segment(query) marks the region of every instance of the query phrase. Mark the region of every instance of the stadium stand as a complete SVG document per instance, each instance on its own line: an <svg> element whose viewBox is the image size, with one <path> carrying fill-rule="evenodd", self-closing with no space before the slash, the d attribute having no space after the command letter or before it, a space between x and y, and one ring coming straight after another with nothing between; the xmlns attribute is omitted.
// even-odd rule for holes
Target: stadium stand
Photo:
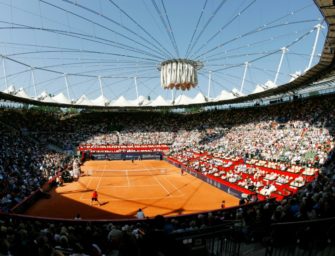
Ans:
<svg viewBox="0 0 335 256"><path fill-rule="evenodd" d="M224 251L228 255L238 255L258 246L261 253L273 256L277 250L287 250L292 247L297 253L315 252L331 255L334 251L335 206L334 141L334 95L329 95L269 106L244 109L221 110L189 114L146 112L124 114L120 113L84 113L68 117L61 113L47 113L31 110L2 109L0 113L1 135L0 182L1 188L1 255L156 255L160 252L166 255L218 255ZM12 213L20 213L41 196L47 195L47 188L42 185L55 185L64 170L69 170L74 165L66 153L56 152L47 145L57 143L64 151L82 145L94 147L111 146L118 148L137 145L162 145L171 147L165 157L186 170L220 180L229 188L258 194L258 197L247 197L238 207L209 212L170 218L159 216L153 219L140 221L136 220L100 222L88 222L84 220L55 220L30 218ZM274 192L261 192L269 185L274 185ZM293 229L297 232L286 232Z"/></svg>

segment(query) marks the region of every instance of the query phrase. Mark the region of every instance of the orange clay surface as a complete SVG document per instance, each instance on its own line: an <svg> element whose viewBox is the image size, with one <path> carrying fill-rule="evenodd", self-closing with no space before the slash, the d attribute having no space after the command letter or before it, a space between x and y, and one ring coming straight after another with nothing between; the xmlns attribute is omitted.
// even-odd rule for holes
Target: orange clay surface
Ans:
<svg viewBox="0 0 335 256"><path fill-rule="evenodd" d="M50 199L41 199L24 213L28 215L61 218L73 218L78 212L83 219L118 219L133 218L139 208L141 208L147 217L153 217L158 214L166 216L195 213L210 210L219 209L223 199L227 207L235 206L239 204L239 199L216 188L186 173L182 175L180 169L164 161L154 160L144 160L142 161L101 161L89 161L80 167L83 175L78 181L70 183L65 183L64 186L58 187L52 191ZM91 197L93 190L97 190L101 206L96 203L91 207ZM95 173L98 169L99 173Z"/></svg>

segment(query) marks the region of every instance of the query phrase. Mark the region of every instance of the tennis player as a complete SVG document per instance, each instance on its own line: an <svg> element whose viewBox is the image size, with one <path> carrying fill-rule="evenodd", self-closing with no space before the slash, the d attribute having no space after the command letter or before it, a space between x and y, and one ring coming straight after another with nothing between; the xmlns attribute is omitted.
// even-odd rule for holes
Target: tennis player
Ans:
<svg viewBox="0 0 335 256"><path fill-rule="evenodd" d="M94 202L96 202L100 205L98 206L101 206L101 204L98 199L98 193L95 189L92 194L91 200L91 204L92 206Z"/></svg>

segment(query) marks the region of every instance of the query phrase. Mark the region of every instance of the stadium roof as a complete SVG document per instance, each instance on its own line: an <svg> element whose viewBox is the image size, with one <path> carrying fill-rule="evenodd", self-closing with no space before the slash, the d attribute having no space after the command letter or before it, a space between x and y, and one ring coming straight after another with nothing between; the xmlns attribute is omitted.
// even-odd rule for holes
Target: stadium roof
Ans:
<svg viewBox="0 0 335 256"><path fill-rule="evenodd" d="M278 7L269 5L267 1L234 1L233 6L224 0L214 4L205 0L195 4L192 8L182 1L142 1L142 8L128 1L107 1L99 0L98 6L89 1L80 2L65 0L52 1L38 0L27 3L20 0L14 0L11 5L2 0L3 11L8 13L0 20L0 35L8 40L0 42L1 57L3 70L0 79L3 85L0 99L39 105L51 105L67 107L134 108L172 107L190 105L210 105L239 103L287 93L293 93L312 86L315 82L327 79L333 80L335 41L335 7L332 0L314 0L315 5L298 6L288 1L278 1ZM178 91L168 92L160 89L158 65L170 54L175 57L179 54L201 60L204 64L203 70L199 71L199 87L190 92ZM189 10L193 15L185 13L185 20L178 18L177 5L183 12ZM183 24L188 31L187 40L180 39L185 31L179 29ZM157 30L150 24L154 19L157 23ZM64 22L55 23L55 18L63 18ZM152 20L144 20L143 15L152 16ZM259 10L259 22L253 23L252 19L256 19ZM293 66L291 70L283 67L286 60L286 66ZM305 61L293 61L297 56ZM225 7L234 10L228 14ZM82 26L92 26L86 31ZM285 5L282 12L276 10ZM319 8L321 15L315 12ZM185 53L180 53L182 46ZM258 68L262 73L255 73ZM234 30L229 28L235 24ZM267 78L264 73L270 73Z"/></svg>

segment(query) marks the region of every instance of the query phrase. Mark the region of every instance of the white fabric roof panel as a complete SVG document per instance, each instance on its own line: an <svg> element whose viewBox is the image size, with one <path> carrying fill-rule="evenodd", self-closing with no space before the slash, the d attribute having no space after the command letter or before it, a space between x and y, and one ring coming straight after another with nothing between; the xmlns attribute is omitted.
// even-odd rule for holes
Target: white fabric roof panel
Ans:
<svg viewBox="0 0 335 256"><path fill-rule="evenodd" d="M16 90L14 85L11 85L3 91L4 93L13 94L14 94Z"/></svg>
<svg viewBox="0 0 335 256"><path fill-rule="evenodd" d="M105 106L109 104L110 102L110 100L103 95L100 95L99 97L91 101L93 105L101 106Z"/></svg>
<svg viewBox="0 0 335 256"><path fill-rule="evenodd" d="M75 104L78 105L87 105L91 106L92 105L96 105L92 103L93 102L89 100L86 96L87 95L82 95L76 102Z"/></svg>
<svg viewBox="0 0 335 256"><path fill-rule="evenodd" d="M233 94L232 92L229 92L225 90L222 90L220 94L217 98L214 99L214 101L226 100L236 98Z"/></svg>
<svg viewBox="0 0 335 256"><path fill-rule="evenodd" d="M192 104L199 104L207 102L207 98L200 92L191 100L192 102Z"/></svg>
<svg viewBox="0 0 335 256"><path fill-rule="evenodd" d="M120 96L115 102L111 102L113 103L109 105L112 106L114 106L118 107L116 106L123 107L130 106L131 104L123 97L125 96Z"/></svg>
<svg viewBox="0 0 335 256"><path fill-rule="evenodd" d="M57 103L70 104L71 104L71 101L62 93L60 93L53 97L53 98Z"/></svg>
<svg viewBox="0 0 335 256"><path fill-rule="evenodd" d="M264 89L261 85L257 84L255 89L253 90L252 94L255 93L263 92L264 90Z"/></svg>
<svg viewBox="0 0 335 256"><path fill-rule="evenodd" d="M166 101L160 94L158 97L157 95L157 98L150 103L149 106L167 106L172 105Z"/></svg>
<svg viewBox="0 0 335 256"><path fill-rule="evenodd" d="M20 88L15 94L15 96L22 97L22 98L26 98L30 99L31 98L26 92L23 88Z"/></svg>
<svg viewBox="0 0 335 256"><path fill-rule="evenodd" d="M181 95L180 95L175 99L174 104L175 105L187 105L192 104L192 99L187 96L183 94Z"/></svg>

